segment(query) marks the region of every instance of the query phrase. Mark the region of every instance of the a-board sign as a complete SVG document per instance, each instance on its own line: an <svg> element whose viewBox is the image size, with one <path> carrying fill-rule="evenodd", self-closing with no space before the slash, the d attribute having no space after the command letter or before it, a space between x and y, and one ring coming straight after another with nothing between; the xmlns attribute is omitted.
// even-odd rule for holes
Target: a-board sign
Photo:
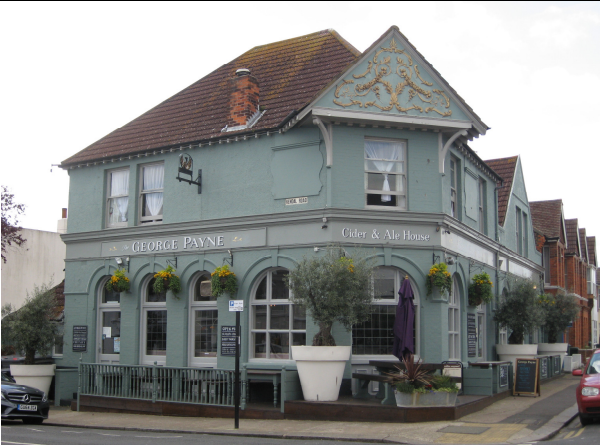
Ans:
<svg viewBox="0 0 600 445"><path fill-rule="evenodd" d="M508 386L509 378L509 364L499 365L499 385L500 387L504 387Z"/></svg>
<svg viewBox="0 0 600 445"><path fill-rule="evenodd" d="M477 340L476 319L476 315L468 312L467 317L467 327L468 349L468 357L476 357L477 351Z"/></svg>
<svg viewBox="0 0 600 445"><path fill-rule="evenodd" d="M553 367L554 374L560 374L562 370L561 369L561 363L560 356L554 356L553 358L554 362Z"/></svg>
<svg viewBox="0 0 600 445"><path fill-rule="evenodd" d="M73 352L87 352L87 331L88 325L84 326L73 326L72 349Z"/></svg>
<svg viewBox="0 0 600 445"><path fill-rule="evenodd" d="M539 372L539 359L530 359L516 358L516 365L515 378L513 393L515 395L519 394L538 395L540 394Z"/></svg>
<svg viewBox="0 0 600 445"><path fill-rule="evenodd" d="M540 378L548 378L548 357L542 357L544 358L540 358Z"/></svg>
<svg viewBox="0 0 600 445"><path fill-rule="evenodd" d="M221 356L228 356L235 357L236 353L236 326L221 326Z"/></svg>

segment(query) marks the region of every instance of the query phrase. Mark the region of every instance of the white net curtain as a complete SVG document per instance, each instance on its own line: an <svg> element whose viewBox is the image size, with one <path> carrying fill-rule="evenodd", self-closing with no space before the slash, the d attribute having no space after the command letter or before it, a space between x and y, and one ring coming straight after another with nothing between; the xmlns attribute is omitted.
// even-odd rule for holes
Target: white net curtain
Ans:
<svg viewBox="0 0 600 445"><path fill-rule="evenodd" d="M164 165L154 165L150 166L145 166L143 174L143 191L160 190L160 192L145 193L146 216L156 216L162 214L163 200L164 174Z"/></svg>
<svg viewBox="0 0 600 445"><path fill-rule="evenodd" d="M111 209L111 222L128 222L128 196L119 196L122 195L128 195L129 170L113 171L111 177L111 196L115 197L117 198L112 198Z"/></svg>
<svg viewBox="0 0 600 445"><path fill-rule="evenodd" d="M379 141L365 140L365 152L368 158L379 172L381 172L384 177L382 191L391 191L387 174L393 170L396 164L394 161L400 160L402 145L400 142L396 143L387 141ZM391 195L381 194L381 202L388 202L392 200Z"/></svg>

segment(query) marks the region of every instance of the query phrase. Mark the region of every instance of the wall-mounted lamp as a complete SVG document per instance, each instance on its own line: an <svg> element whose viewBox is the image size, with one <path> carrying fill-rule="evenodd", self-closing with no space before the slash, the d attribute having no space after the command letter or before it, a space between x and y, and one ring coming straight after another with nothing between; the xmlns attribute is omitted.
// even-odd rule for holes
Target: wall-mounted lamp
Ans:
<svg viewBox="0 0 600 445"><path fill-rule="evenodd" d="M231 251L231 250L228 249L227 251L229 255L229 258L225 257L224 259L223 257L223 263L227 263L226 262L232 267L233 267L233 255Z"/></svg>
<svg viewBox="0 0 600 445"><path fill-rule="evenodd" d="M498 262L498 267L502 267L502 265L504 261L503 259L499 259Z"/></svg>
<svg viewBox="0 0 600 445"><path fill-rule="evenodd" d="M446 256L445 258L445 262L449 265L451 265L455 264L455 260L454 257L450 256Z"/></svg>
<svg viewBox="0 0 600 445"><path fill-rule="evenodd" d="M124 259L120 257L116 257L115 260L119 268L124 268L124 264L125 264L127 268L127 272L129 272L130 257L125 257Z"/></svg>
<svg viewBox="0 0 600 445"><path fill-rule="evenodd" d="M322 229L326 229L328 227L327 225L328 219L327 217L323 217L322 219L323 223L321 227Z"/></svg>

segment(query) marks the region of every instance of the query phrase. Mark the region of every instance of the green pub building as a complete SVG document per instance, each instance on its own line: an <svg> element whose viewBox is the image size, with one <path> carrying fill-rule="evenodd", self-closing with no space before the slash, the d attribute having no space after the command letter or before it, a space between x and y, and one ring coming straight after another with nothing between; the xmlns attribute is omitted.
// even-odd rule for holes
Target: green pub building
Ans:
<svg viewBox="0 0 600 445"><path fill-rule="evenodd" d="M239 288L235 299L243 300L241 362L249 368L295 370L290 345L309 344L317 329L309 314L292 304L283 277L304 256L322 255L328 244L339 243L349 252L359 248L375 260L379 268L375 285L383 291L372 303L370 320L349 332L338 326L334 333L338 345L352 345L352 355L346 366L344 390L350 391L351 372L373 372L368 360L391 359L392 330L401 282L409 278L415 293L415 353L426 362L496 360L495 344L506 339L492 321L494 303L470 307L466 293L471 276L485 270L492 278L497 299L511 275L539 280L543 270L535 245L520 159L501 159L487 164L467 145L470 140L487 134L488 126L394 26L362 54L332 29L253 48L61 163L70 176L68 233L62 236L67 246L65 296L65 348L58 364L65 367L86 363L232 369L235 362L221 335L235 324L235 314L228 310L229 297L213 297L207 284L214 269L228 263L238 279ZM453 279L453 295L426 295L426 276L432 264L446 262ZM183 286L178 295L153 293L151 285L155 272L174 266ZM106 292L105 284L121 263L131 281L130 292ZM192 171L193 178L178 172L181 165ZM200 179L201 187L177 179Z"/></svg>

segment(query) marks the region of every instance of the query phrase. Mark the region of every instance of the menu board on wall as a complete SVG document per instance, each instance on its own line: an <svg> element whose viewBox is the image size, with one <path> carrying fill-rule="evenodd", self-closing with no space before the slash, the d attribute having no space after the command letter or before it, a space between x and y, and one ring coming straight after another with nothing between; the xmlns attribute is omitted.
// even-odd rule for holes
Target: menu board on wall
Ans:
<svg viewBox="0 0 600 445"><path fill-rule="evenodd" d="M87 330L88 326L73 326L72 351L75 352L87 352Z"/></svg>
<svg viewBox="0 0 600 445"><path fill-rule="evenodd" d="M468 357L476 357L477 353L477 340L476 319L476 315L468 312L467 317L467 328L468 350Z"/></svg>
<svg viewBox="0 0 600 445"><path fill-rule="evenodd" d="M221 326L221 356L228 356L235 357L236 353L236 326Z"/></svg>
<svg viewBox="0 0 600 445"><path fill-rule="evenodd" d="M509 378L509 366L510 365L506 364L504 365L500 365L499 370L499 385L500 387L504 387L508 386Z"/></svg>
<svg viewBox="0 0 600 445"><path fill-rule="evenodd" d="M547 378L548 376L548 358L546 357L540 359L540 370L541 378Z"/></svg>
<svg viewBox="0 0 600 445"><path fill-rule="evenodd" d="M560 374L562 370L561 367L561 361L560 356L554 356L553 358L554 362L553 369L554 370L554 374Z"/></svg>
<svg viewBox="0 0 600 445"><path fill-rule="evenodd" d="M513 394L525 394L536 395L540 394L539 375L539 359L521 359L517 358L516 363L515 382Z"/></svg>

